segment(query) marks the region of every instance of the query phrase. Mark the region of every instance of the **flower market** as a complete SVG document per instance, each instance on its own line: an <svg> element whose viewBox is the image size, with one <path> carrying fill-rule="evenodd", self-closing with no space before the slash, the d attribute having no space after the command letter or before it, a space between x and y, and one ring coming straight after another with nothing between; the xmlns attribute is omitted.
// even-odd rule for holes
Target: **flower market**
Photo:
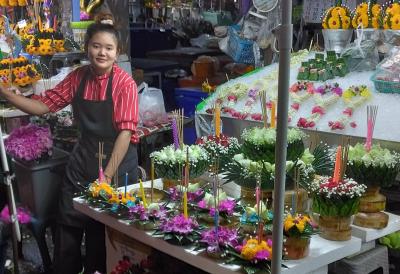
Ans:
<svg viewBox="0 0 400 274"><path fill-rule="evenodd" d="M0 211L0 274L105 274L180 273L353 274L400 274L400 123L396 120L400 113L400 0L394 0L67 0L0 0L0 154L1 158Z"/></svg>

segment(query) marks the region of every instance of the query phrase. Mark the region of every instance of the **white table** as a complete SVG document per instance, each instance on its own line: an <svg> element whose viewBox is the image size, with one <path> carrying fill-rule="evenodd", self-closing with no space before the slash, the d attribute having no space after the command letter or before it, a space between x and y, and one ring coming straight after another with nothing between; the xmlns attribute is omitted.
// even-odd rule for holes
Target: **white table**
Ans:
<svg viewBox="0 0 400 274"><path fill-rule="evenodd" d="M233 265L225 265L191 250L191 248L185 248L171 244L159 238L152 236L150 232L140 230L128 224L124 220L119 220L107 213L89 206L84 199L78 197L74 199L74 207L79 211L113 229L164 253L177 258L189 264L208 272L222 274L226 273L231 274L239 271L240 267ZM358 252L361 247L361 239L353 237L348 241L338 242L326 240L316 235L312 237L310 248L310 256L300 260L282 261L288 268L281 271L286 274L303 274L307 273L320 274L328 272L328 264ZM161 187L161 179L154 182L155 187ZM144 182L145 187L149 186L151 182ZM138 187L138 185L129 186L129 189Z"/></svg>

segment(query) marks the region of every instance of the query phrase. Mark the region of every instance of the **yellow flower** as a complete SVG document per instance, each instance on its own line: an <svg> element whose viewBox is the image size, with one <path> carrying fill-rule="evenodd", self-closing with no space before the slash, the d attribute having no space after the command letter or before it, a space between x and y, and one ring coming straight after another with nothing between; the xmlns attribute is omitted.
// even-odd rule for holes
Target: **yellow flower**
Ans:
<svg viewBox="0 0 400 274"><path fill-rule="evenodd" d="M120 202L119 195L119 194L114 193L110 199L107 201L110 203L118 203Z"/></svg>
<svg viewBox="0 0 400 274"><path fill-rule="evenodd" d="M386 14L391 15L400 14L400 4L398 3L392 3L394 4L390 4L386 10Z"/></svg>
<svg viewBox="0 0 400 274"><path fill-rule="evenodd" d="M333 17L346 16L347 16L347 13L346 8L342 7L334 7L331 12L331 14Z"/></svg>
<svg viewBox="0 0 400 274"><path fill-rule="evenodd" d="M357 29L356 28L358 27L357 22L357 18L359 17L355 16L352 18L352 24L353 28Z"/></svg>
<svg viewBox="0 0 400 274"><path fill-rule="evenodd" d="M357 6L356 11L357 14L361 14L369 12L368 11L368 4L366 3L361 3L361 4Z"/></svg>
<svg viewBox="0 0 400 274"><path fill-rule="evenodd" d="M379 4L374 4L371 9L372 13L373 16L375 17L379 17L381 13L382 9L381 5Z"/></svg>
<svg viewBox="0 0 400 274"><path fill-rule="evenodd" d="M362 14L358 17L357 22L357 24L360 25L362 25L363 28L368 28L369 24L369 19L367 14Z"/></svg>
<svg viewBox="0 0 400 274"><path fill-rule="evenodd" d="M391 29L396 30L400 30L400 14L396 14L392 16L391 21Z"/></svg>
<svg viewBox="0 0 400 274"><path fill-rule="evenodd" d="M298 224L297 222L296 226L300 233L304 233L303 232L305 228L305 222L303 221L298 221Z"/></svg>
<svg viewBox="0 0 400 274"><path fill-rule="evenodd" d="M380 18L378 17L372 17L371 24L372 22L372 27L375 29L379 29L380 27Z"/></svg>
<svg viewBox="0 0 400 274"><path fill-rule="evenodd" d="M329 18L328 23L329 28L332 29L339 29L340 27L340 22L338 17L331 16L333 17Z"/></svg>
<svg viewBox="0 0 400 274"><path fill-rule="evenodd" d="M247 241L241 252L241 256L247 260L252 260L256 254L259 250L258 245L258 240L256 239L251 239Z"/></svg>
<svg viewBox="0 0 400 274"><path fill-rule="evenodd" d="M363 97L367 97L368 99L371 95L371 93L369 89L367 88L363 88L361 91L361 96Z"/></svg>
<svg viewBox="0 0 400 274"><path fill-rule="evenodd" d="M289 214L286 218L284 224L284 229L285 231L289 231L294 225L293 218L291 214Z"/></svg>
<svg viewBox="0 0 400 274"><path fill-rule="evenodd" d="M341 16L342 24L342 28L345 29L349 29L350 27L350 17L346 16Z"/></svg>

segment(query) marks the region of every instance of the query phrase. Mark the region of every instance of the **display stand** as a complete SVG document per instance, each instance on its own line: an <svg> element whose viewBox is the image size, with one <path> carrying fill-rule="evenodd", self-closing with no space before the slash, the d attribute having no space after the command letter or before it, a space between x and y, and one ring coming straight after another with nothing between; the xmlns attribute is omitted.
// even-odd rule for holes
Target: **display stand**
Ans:
<svg viewBox="0 0 400 274"><path fill-rule="evenodd" d="M9 209L12 228L13 257L14 263L14 274L19 274L18 257L19 259L18 250L18 244L21 240L21 235L20 230L15 201L12 184L12 176L11 176L7 160L2 131L1 124L0 126L0 146L1 160L4 174L3 179L4 177L4 184L6 185L7 189L8 207Z"/></svg>
<svg viewBox="0 0 400 274"><path fill-rule="evenodd" d="M182 247L170 244L162 239L152 236L152 232L147 232L136 228L129 224L125 221L119 220L106 212L93 208L87 204L83 198L79 197L74 199L74 205L75 209L86 215L127 236L164 253L177 258L187 263L210 273L226 274L239 272L240 267L236 265L226 265L204 256L197 251L195 252L192 247ZM328 273L328 264L334 262L359 251L361 247L361 240L353 236L350 241L338 242L330 241L323 239L318 236L313 236L310 248L310 255L304 259L291 261L282 261L289 268L283 268L281 273L310 273L317 274ZM161 180L157 179L154 183L155 187L162 188ZM139 187L138 184L129 186L128 190ZM149 187L151 182L145 182L143 187ZM114 266L107 265L108 270L111 271Z"/></svg>

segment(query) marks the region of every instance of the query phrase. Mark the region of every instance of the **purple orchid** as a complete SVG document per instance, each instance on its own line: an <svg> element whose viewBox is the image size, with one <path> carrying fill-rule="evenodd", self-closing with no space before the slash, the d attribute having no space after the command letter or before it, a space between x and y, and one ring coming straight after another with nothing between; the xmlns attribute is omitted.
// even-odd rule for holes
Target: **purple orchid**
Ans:
<svg viewBox="0 0 400 274"><path fill-rule="evenodd" d="M190 217L186 218L185 218L183 214L180 214L168 220L164 220L160 226L161 231L165 233L176 233L182 235L186 235L192 233L194 229L198 228L198 224L196 220Z"/></svg>
<svg viewBox="0 0 400 274"><path fill-rule="evenodd" d="M235 229L231 229L224 227L218 227L218 234L215 228L212 228L202 232L200 242L204 243L208 246L216 246L217 244L221 246L229 245L233 246L237 246L238 244L238 237L237 230Z"/></svg>
<svg viewBox="0 0 400 274"><path fill-rule="evenodd" d="M259 260L264 260L269 259L271 254L270 253L268 250L262 250L258 251L255 255L254 259Z"/></svg>

